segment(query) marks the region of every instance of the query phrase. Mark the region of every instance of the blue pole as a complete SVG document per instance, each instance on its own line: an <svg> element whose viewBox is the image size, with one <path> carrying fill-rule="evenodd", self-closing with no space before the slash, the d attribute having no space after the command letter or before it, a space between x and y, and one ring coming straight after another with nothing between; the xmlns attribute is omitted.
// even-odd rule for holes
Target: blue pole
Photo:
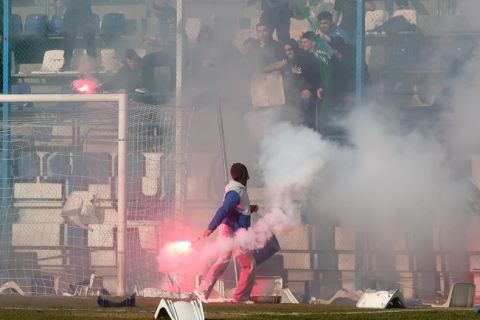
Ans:
<svg viewBox="0 0 480 320"><path fill-rule="evenodd" d="M365 71L364 67L365 59L365 36L364 38L365 30L365 5L364 0L356 0L356 52L356 104L361 105L363 101L363 91L364 87Z"/></svg>
<svg viewBox="0 0 480 320"><path fill-rule="evenodd" d="M356 89L355 93L356 105L360 106L363 102L364 75L365 47L364 41L365 27L365 22L364 18L365 14L365 5L364 0L356 0L356 72L355 76L356 84ZM364 255L366 254L365 241L365 235L361 233L357 233L356 240L355 256L356 274L356 290L364 290L364 272L365 274L364 265Z"/></svg>
<svg viewBox="0 0 480 320"><path fill-rule="evenodd" d="M9 170L10 166L9 125L9 103L3 103L2 148L2 160L3 164L1 174L2 201L1 206L1 233L0 238L2 250L8 250L10 245L10 226L9 222L10 200L11 195ZM3 80L3 94L8 94L10 85L10 27L11 5L11 1L3 0Z"/></svg>

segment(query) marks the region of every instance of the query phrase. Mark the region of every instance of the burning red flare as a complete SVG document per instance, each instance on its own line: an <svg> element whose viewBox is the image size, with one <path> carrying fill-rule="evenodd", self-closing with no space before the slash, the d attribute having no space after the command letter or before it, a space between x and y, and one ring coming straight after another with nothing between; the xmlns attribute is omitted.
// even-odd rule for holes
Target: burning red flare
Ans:
<svg viewBox="0 0 480 320"><path fill-rule="evenodd" d="M173 256L185 254L189 254L190 253L192 249L191 250L192 243L188 241L178 241L180 242L176 242L168 243L165 248L165 249L168 255Z"/></svg>
<svg viewBox="0 0 480 320"><path fill-rule="evenodd" d="M76 92L84 94L90 94L95 93L98 87L98 82L94 79L77 79L79 80L74 80L72 83L72 87Z"/></svg>

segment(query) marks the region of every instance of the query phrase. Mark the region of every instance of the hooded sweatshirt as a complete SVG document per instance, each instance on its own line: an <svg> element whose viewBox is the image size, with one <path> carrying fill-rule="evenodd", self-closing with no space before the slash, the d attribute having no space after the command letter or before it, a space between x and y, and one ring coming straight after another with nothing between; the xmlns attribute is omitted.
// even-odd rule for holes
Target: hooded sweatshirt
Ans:
<svg viewBox="0 0 480 320"><path fill-rule="evenodd" d="M251 223L250 220L251 213L250 208L250 203L246 186L232 179L225 188L224 200L223 205L219 208L209 224L207 228L213 231L222 223L228 225L234 232L240 228L249 228Z"/></svg>

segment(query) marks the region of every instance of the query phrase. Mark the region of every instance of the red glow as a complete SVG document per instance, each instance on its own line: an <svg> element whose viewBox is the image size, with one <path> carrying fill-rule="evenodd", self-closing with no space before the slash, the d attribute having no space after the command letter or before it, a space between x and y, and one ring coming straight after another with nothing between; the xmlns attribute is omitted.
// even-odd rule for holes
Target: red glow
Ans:
<svg viewBox="0 0 480 320"><path fill-rule="evenodd" d="M191 246L192 246L191 242L187 241L181 241L177 242L172 242L167 244L165 249L168 255L173 256L175 256L185 254L189 254L192 250Z"/></svg>
<svg viewBox="0 0 480 320"><path fill-rule="evenodd" d="M72 88L77 92L84 94L91 94L96 92L98 85L97 81L94 79L77 79L79 80L74 80L72 83Z"/></svg>

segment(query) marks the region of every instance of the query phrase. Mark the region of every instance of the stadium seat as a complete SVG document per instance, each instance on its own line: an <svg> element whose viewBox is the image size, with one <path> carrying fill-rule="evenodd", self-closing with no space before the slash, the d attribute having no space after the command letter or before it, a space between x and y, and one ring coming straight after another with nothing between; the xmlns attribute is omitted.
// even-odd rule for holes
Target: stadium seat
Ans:
<svg viewBox="0 0 480 320"><path fill-rule="evenodd" d="M25 28L24 28L26 32L37 34L46 34L48 30L48 19L47 15L43 14L31 14L27 16L25 23Z"/></svg>
<svg viewBox="0 0 480 320"><path fill-rule="evenodd" d="M11 87L11 94L29 94L31 93L31 89L30 85L26 84L13 84ZM24 102L26 103L11 103L11 108L15 110L22 110L25 108L32 107L33 105L34 104L30 103Z"/></svg>
<svg viewBox="0 0 480 320"><path fill-rule="evenodd" d="M142 48L138 48L134 49L138 56L141 58L145 57L146 53L146 49Z"/></svg>
<svg viewBox="0 0 480 320"><path fill-rule="evenodd" d="M475 285L472 283L454 283L451 287L447 301L441 305L432 304L432 307L455 308L471 308L474 306L475 294Z"/></svg>
<svg viewBox="0 0 480 320"><path fill-rule="evenodd" d="M21 16L17 14L12 14L11 17L11 29L12 35L17 35L21 33L23 29L23 25Z"/></svg>
<svg viewBox="0 0 480 320"><path fill-rule="evenodd" d="M39 158L36 153L32 152L21 151L14 154L13 169L15 180L18 182L34 181L39 175L40 169L40 163Z"/></svg>
<svg viewBox="0 0 480 320"><path fill-rule="evenodd" d="M94 18L94 31L96 35L100 34L100 22L101 20L99 15L97 14L93 14Z"/></svg>
<svg viewBox="0 0 480 320"><path fill-rule="evenodd" d="M123 13L109 13L104 15L102 20L101 27L101 31L102 35L107 36L113 36L111 37L125 35L127 28L127 24L125 16Z"/></svg>
<svg viewBox="0 0 480 320"><path fill-rule="evenodd" d="M50 154L46 156L46 162L45 179L48 181L55 182L60 181L64 181L71 176L70 154L66 153L55 152Z"/></svg>
<svg viewBox="0 0 480 320"><path fill-rule="evenodd" d="M57 35L63 34L64 30L64 17L61 15L53 15L50 21L50 27L49 29L52 34L56 34Z"/></svg>
<svg viewBox="0 0 480 320"><path fill-rule="evenodd" d="M78 285L76 286L74 295L77 296L86 296L90 295L94 296L98 296L100 295L103 288L103 277L99 276L95 274L91 274L90 280L88 284L89 285Z"/></svg>
<svg viewBox="0 0 480 320"><path fill-rule="evenodd" d="M59 70L63 65L64 61L64 57L63 50L49 50L45 52L41 68L39 71L34 71L31 73L49 73L58 72Z"/></svg>

